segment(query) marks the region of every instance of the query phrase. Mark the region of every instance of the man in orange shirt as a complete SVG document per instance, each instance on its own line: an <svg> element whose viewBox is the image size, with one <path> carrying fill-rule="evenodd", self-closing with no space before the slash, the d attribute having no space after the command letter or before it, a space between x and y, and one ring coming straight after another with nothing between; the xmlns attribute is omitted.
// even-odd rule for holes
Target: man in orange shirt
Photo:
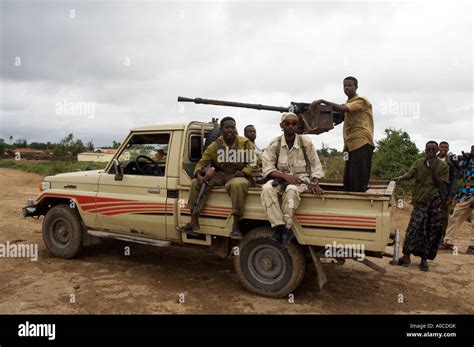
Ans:
<svg viewBox="0 0 474 347"><path fill-rule="evenodd" d="M357 95L358 82L356 78L349 76L343 80L344 93L347 95L348 99L345 104L340 105L332 102L321 99L315 101L310 105L313 110L317 104L321 104L331 105L335 111L344 112L344 124L343 131L345 159L344 186L344 191L361 192L367 191L370 176L372 155L374 150L374 144L373 139L374 127L372 110L372 106L368 99Z"/></svg>

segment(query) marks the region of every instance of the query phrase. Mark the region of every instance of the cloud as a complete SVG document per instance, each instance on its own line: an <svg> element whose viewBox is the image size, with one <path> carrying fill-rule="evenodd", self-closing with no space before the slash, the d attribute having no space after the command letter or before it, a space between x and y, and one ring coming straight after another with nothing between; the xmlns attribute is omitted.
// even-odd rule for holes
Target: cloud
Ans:
<svg viewBox="0 0 474 347"><path fill-rule="evenodd" d="M293 101L309 102L320 97L343 104L342 78L350 74L359 78L359 94L367 96L374 106L376 141L382 137L386 127L401 128L409 133L420 148L428 138L449 140L452 150L459 151L469 147L473 139L472 116L472 6L468 1L437 4L432 2L304 2L294 3L272 2L38 2L2 1L0 5L1 26L0 79L0 137L26 138L32 141L57 141L71 131L78 137L102 146L123 138L130 128L146 124L185 122L229 115L236 116L239 130L251 122L258 129L257 142L262 148L279 133L279 113L186 104L182 113L176 101L177 96L200 97L287 106ZM94 104L95 117L58 115L55 111L57 103L68 102ZM313 137L318 148L322 142L342 150L342 130L340 125L333 131Z"/></svg>

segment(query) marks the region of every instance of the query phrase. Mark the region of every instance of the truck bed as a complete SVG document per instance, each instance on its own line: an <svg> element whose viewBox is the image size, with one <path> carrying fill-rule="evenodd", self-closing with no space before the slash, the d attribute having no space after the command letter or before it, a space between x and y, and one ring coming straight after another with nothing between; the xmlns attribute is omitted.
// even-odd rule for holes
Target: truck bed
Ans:
<svg viewBox="0 0 474 347"><path fill-rule="evenodd" d="M304 193L299 207L295 212L295 218L293 230L297 239L300 244L324 247L329 244L364 244L366 250L382 254L389 240L390 232L390 202L396 183L392 181L370 181L368 191L364 193L342 191L343 183L339 180L325 180L320 183L325 192L323 196L316 196L310 193ZM200 220L201 227L204 234L229 236L232 223L230 199L223 188L214 188L206 199ZM263 209L260 198L261 188L249 188L249 194L246 201L243 219L253 222L258 221L269 224ZM187 223L190 218L189 210L186 206L178 209L178 218L179 224ZM180 187L180 199L187 201L189 187Z"/></svg>

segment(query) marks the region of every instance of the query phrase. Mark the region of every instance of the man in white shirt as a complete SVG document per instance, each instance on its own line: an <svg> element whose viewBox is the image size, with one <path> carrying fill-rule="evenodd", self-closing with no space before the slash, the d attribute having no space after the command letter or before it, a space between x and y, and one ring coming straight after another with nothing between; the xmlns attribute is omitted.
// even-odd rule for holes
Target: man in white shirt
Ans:
<svg viewBox="0 0 474 347"><path fill-rule="evenodd" d="M265 150L263 156L263 176L270 179L263 187L261 197L263 206L271 225L275 229L271 239L281 242L281 249L286 249L294 235L291 229L293 224L293 211L298 208L300 201L300 194L308 190L317 195L323 194L323 190L319 186L319 180L324 177L322 166L313 144L307 136L295 134L299 123L297 115L289 112L282 115L280 126L284 134L272 140L270 144ZM281 207L278 198L279 194L283 194Z"/></svg>

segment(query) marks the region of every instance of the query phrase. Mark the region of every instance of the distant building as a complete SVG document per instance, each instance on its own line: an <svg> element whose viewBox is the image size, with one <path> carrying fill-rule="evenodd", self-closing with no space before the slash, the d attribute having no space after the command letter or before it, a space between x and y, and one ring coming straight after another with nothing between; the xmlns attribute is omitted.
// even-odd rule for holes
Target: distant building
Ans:
<svg viewBox="0 0 474 347"><path fill-rule="evenodd" d="M87 152L79 153L77 157L78 162L79 161L86 162L109 162L114 156L117 150L115 149L106 149L98 148L93 150L95 151L93 152Z"/></svg>

